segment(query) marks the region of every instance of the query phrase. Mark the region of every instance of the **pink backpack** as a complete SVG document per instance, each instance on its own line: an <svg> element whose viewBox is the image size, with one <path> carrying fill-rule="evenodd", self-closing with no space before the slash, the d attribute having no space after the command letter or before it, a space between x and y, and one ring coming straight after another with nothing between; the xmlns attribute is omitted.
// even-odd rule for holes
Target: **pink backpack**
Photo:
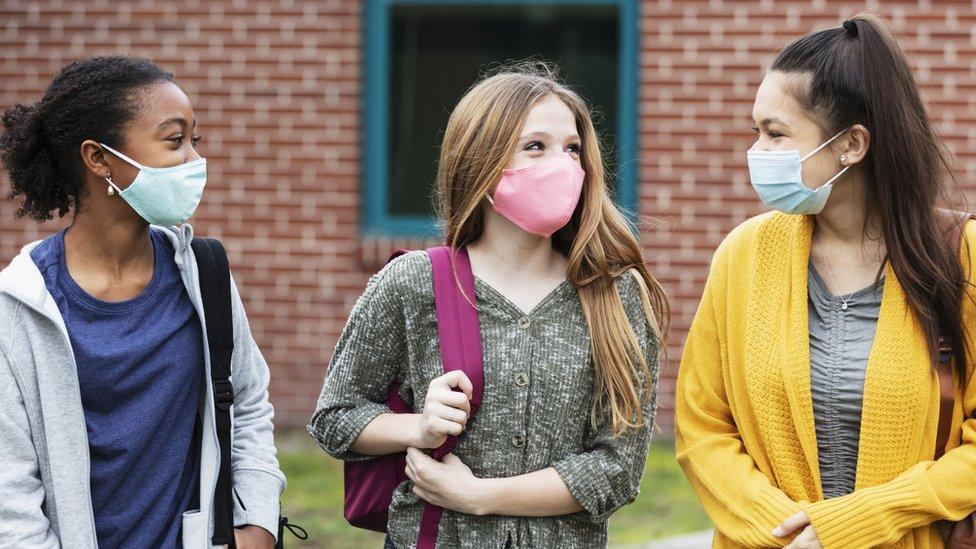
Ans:
<svg viewBox="0 0 976 549"><path fill-rule="evenodd" d="M469 302L475 299L474 280L467 251L461 248L455 253L452 269L451 248L444 246L428 249L432 267L435 303L440 346L444 372L463 370L474 387L470 417L474 416L481 404L483 385L483 359L477 310ZM405 473L405 453L375 457L367 461L345 463L344 472L345 495L344 516L353 526L382 532L386 531L389 509L394 491L401 482L408 480ZM439 525L443 509L427 503L423 511L417 549L434 549ZM398 396L399 384L394 382L389 391L388 404L393 413L412 413L412 409ZM451 436L431 454L433 458L440 460L454 449L458 438ZM391 256L390 261L407 252L401 250Z"/></svg>

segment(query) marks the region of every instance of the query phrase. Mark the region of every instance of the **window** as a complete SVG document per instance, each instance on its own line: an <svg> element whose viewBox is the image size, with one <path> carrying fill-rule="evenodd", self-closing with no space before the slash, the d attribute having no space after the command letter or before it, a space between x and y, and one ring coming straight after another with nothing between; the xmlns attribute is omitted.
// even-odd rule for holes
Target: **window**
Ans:
<svg viewBox="0 0 976 549"><path fill-rule="evenodd" d="M440 0L367 0L364 99L364 232L370 234L417 236L437 234L431 203L440 139L451 111L468 87L490 68L509 61L533 57L557 62L564 79L587 99L598 113L594 121L604 142L609 173L616 173L617 197L622 206L633 210L635 199L637 27L637 0L557 0L541 1L479 0L468 2Z"/></svg>

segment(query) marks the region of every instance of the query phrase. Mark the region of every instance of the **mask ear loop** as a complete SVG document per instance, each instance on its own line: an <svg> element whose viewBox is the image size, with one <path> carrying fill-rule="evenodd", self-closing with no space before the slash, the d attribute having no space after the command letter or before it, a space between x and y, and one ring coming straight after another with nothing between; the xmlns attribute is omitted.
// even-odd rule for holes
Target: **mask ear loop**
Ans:
<svg viewBox="0 0 976 549"><path fill-rule="evenodd" d="M141 170L144 169L142 165L120 152L100 142L99 144L119 158L133 166ZM111 178L111 174L110 174L105 178L109 185L107 189L107 195L111 197L117 194L121 195L122 191Z"/></svg>
<svg viewBox="0 0 976 549"><path fill-rule="evenodd" d="M803 157L800 161L801 163L826 147L835 140L841 135L845 133L847 130L846 128L841 131L822 144L812 151Z"/></svg>
<svg viewBox="0 0 976 549"><path fill-rule="evenodd" d="M109 185L107 189L107 195L111 197L117 194L121 195L122 191L115 183L111 178L110 174L109 176L105 178Z"/></svg>
<svg viewBox="0 0 976 549"><path fill-rule="evenodd" d="M485 197L491 206L494 208L494 201L491 195L491 192L487 192L489 193L486 193ZM497 190L497 183L494 190L498 191ZM502 170L502 173L504 173L504 170Z"/></svg>
<svg viewBox="0 0 976 549"><path fill-rule="evenodd" d="M145 169L145 167L139 163L122 153L108 146L103 143L98 143L119 158L125 161L131 165L141 170Z"/></svg>
<svg viewBox="0 0 976 549"><path fill-rule="evenodd" d="M99 142L100 145L119 158L133 166L141 170L144 169L142 165L120 152L103 143ZM122 191L111 178L111 174L110 174L105 178L109 185L107 189L107 195L111 197L117 194L121 195Z"/></svg>
<svg viewBox="0 0 976 549"><path fill-rule="evenodd" d="M851 166L849 165L847 166L846 166L839 172L825 183L821 187L826 187L831 184L848 170L849 170Z"/></svg>
<svg viewBox="0 0 976 549"><path fill-rule="evenodd" d="M802 158L801 163L810 157L823 149L848 130L844 129ZM847 171L849 170L852 165L849 165L844 167L836 174L821 186L820 188L824 188L830 185Z"/></svg>

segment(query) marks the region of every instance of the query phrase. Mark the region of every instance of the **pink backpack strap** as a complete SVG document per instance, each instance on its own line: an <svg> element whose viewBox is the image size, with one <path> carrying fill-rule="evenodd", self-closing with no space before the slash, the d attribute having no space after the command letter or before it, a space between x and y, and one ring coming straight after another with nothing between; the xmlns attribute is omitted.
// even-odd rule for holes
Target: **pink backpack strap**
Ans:
<svg viewBox="0 0 976 549"><path fill-rule="evenodd" d="M432 265L435 305L443 367L445 373L455 370L463 370L474 387L471 405L471 416L475 413L481 402L483 386L483 358L478 311L473 304L476 302L474 280L468 252L462 248L455 252L452 266L451 248L444 246L428 249ZM456 440L446 442L438 450L447 450L435 455L439 458L450 452Z"/></svg>
<svg viewBox="0 0 976 549"><path fill-rule="evenodd" d="M436 315L438 324L439 339L444 372L462 369L474 387L469 419L474 416L482 401L483 385L483 357L477 308L472 305L475 301L474 279L468 254L464 248L453 252L449 246L428 249L432 267ZM423 511L416 549L434 549L443 508L426 503ZM439 460L452 451L457 443L457 437L451 436L431 456Z"/></svg>

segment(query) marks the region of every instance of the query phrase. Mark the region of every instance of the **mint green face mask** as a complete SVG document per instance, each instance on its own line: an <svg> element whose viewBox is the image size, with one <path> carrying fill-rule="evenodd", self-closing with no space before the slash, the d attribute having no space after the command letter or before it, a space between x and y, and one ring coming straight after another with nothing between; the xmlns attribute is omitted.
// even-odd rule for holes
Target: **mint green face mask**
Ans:
<svg viewBox="0 0 976 549"><path fill-rule="evenodd" d="M125 155L104 144L99 143L106 149L122 160L139 169L138 175L126 189L120 189L110 178L106 178L110 186L144 219L151 224L166 226L180 225L188 220L194 213L201 199L206 182L206 159L202 158L176 166L164 168L156 168L144 166Z"/></svg>

